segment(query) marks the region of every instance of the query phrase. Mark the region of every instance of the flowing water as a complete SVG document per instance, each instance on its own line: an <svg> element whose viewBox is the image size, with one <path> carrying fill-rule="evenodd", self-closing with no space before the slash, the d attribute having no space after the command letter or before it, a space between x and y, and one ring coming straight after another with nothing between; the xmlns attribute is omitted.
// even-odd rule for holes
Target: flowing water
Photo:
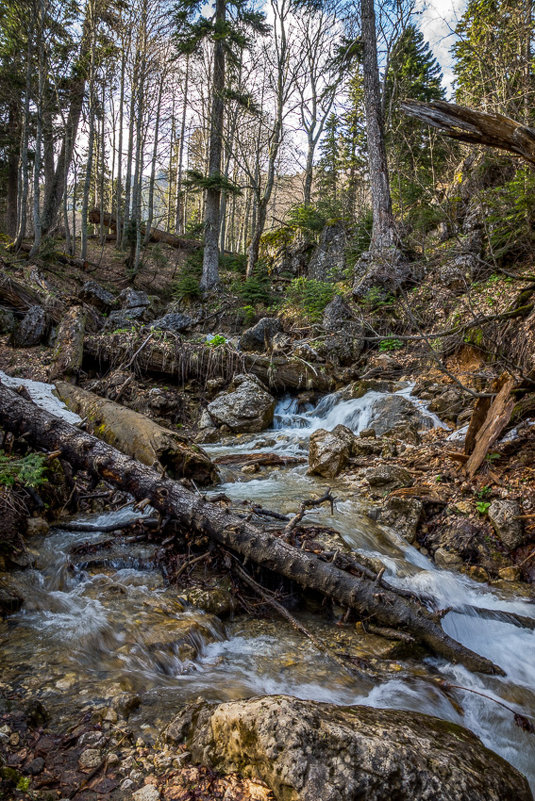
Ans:
<svg viewBox="0 0 535 801"><path fill-rule="evenodd" d="M167 587L157 566L157 546L109 535L109 523L119 526L137 515L130 509L81 519L85 530L69 531L57 527L48 536L31 542L36 567L19 574L28 600L22 610L0 625L0 649L3 681L34 694L59 715L68 715L68 707L106 707L113 697L126 691L140 693L144 702L134 718L147 737L153 736L185 700L200 695L216 700L280 693L341 704L360 704L414 710L432 714L470 728L491 748L521 770L535 787L535 739L516 725L512 714L492 698L533 719L535 715L535 631L512 624L499 613L511 612L535 619L535 604L437 567L394 531L377 526L366 514L365 506L353 492L337 488L338 500L333 518L324 508L309 517L334 527L356 551L381 559L391 582L436 599L438 606L453 608L443 620L444 629L459 641L498 664L507 672L504 677L480 676L436 658L428 658L425 665L390 662L379 678L353 678L284 623L238 619L224 625L216 618L188 605L180 595L180 587ZM357 432L371 425L380 393L370 392L358 400L345 400L336 394L325 397L317 406L300 409L294 399L279 402L273 429L252 437L236 437L232 442L208 448L213 454L258 451L304 456L311 432L342 423ZM223 468L218 492L225 492L234 502L251 501L281 512L292 512L303 498L324 488L322 482L306 475L306 465L282 469L267 469L250 477L236 468ZM475 691L454 690L451 701L432 676ZM431 425L442 424L420 404L422 413ZM410 385L399 392L413 402ZM477 612L474 607L495 611L490 617Z"/></svg>

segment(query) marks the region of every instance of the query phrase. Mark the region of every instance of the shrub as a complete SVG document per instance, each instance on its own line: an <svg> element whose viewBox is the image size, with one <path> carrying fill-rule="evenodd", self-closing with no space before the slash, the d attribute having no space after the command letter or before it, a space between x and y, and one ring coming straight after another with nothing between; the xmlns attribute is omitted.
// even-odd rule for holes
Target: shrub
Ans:
<svg viewBox="0 0 535 801"><path fill-rule="evenodd" d="M401 340L394 338L388 338L383 340L379 344L379 351L384 352L396 351L403 348L403 343Z"/></svg>
<svg viewBox="0 0 535 801"><path fill-rule="evenodd" d="M190 302L201 298L202 294L200 286L200 280L202 273L203 251L200 249L188 256L178 275L172 287L172 293L176 300Z"/></svg>
<svg viewBox="0 0 535 801"><path fill-rule="evenodd" d="M293 279L288 288L286 305L293 307L308 317L309 320L313 322L319 320L326 306L333 298L336 293L336 289L333 284L303 277Z"/></svg>
<svg viewBox="0 0 535 801"><path fill-rule="evenodd" d="M11 487L16 484L32 487L36 487L45 481L44 473L46 465L46 456L38 453L30 453L23 457L17 458L8 455L0 450L0 486Z"/></svg>
<svg viewBox="0 0 535 801"><path fill-rule="evenodd" d="M270 286L269 277L263 263L259 262L252 276L249 277L244 280L239 280L233 283L232 288L245 304L252 306L259 304L268 305L271 299Z"/></svg>
<svg viewBox="0 0 535 801"><path fill-rule="evenodd" d="M212 337L211 339L207 341L207 345L214 348L227 343L227 340L225 336L218 334Z"/></svg>
<svg viewBox="0 0 535 801"><path fill-rule="evenodd" d="M227 271L238 273L245 276L247 259L246 254L231 253L233 254L221 254L220 259L220 270Z"/></svg>

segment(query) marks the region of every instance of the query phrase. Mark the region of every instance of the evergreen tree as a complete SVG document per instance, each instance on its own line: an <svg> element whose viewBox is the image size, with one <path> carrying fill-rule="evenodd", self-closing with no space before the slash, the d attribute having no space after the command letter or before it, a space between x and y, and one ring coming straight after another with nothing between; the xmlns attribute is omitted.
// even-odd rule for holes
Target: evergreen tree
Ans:
<svg viewBox="0 0 535 801"><path fill-rule="evenodd" d="M409 215L415 223L429 212L429 204L434 188L434 175L442 168L446 150L444 142L431 131L403 113L400 108L400 101L406 98L427 102L444 98L441 69L422 33L412 24L407 27L394 46L385 82L384 97L385 118L387 122L387 142L392 174L392 190L397 209L405 218Z"/></svg>
<svg viewBox="0 0 535 801"><path fill-rule="evenodd" d="M467 8L455 30L459 40L452 49L455 60L456 84L456 100L461 104L478 108L488 112L498 112L528 123L533 120L534 81L531 48L533 29L531 0L469 0Z"/></svg>

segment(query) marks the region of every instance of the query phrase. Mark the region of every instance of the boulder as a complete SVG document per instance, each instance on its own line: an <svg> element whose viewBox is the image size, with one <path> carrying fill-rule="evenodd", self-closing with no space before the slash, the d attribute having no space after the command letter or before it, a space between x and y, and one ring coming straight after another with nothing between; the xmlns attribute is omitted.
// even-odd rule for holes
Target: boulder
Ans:
<svg viewBox="0 0 535 801"><path fill-rule="evenodd" d="M50 323L44 308L38 304L30 307L20 322L15 327L13 331L12 338L14 347L30 347L35 346L43 342L49 333Z"/></svg>
<svg viewBox="0 0 535 801"><path fill-rule="evenodd" d="M493 500L488 509L488 517L497 535L504 544L509 550L513 550L524 543L525 539L522 522L518 517L522 514L519 504L513 500Z"/></svg>
<svg viewBox="0 0 535 801"><path fill-rule="evenodd" d="M95 281L90 280L85 282L79 294L80 300L84 301L98 309L99 311L107 313L115 306L117 305L117 301L113 294L107 290Z"/></svg>
<svg viewBox="0 0 535 801"><path fill-rule="evenodd" d="M15 318L13 312L9 311L8 309L0 308L0 335L11 334L15 326Z"/></svg>
<svg viewBox="0 0 535 801"><path fill-rule="evenodd" d="M309 451L309 473L321 475L327 478L334 478L341 472L348 463L355 437L352 431L343 425L337 425L331 432L321 429L311 433Z"/></svg>
<svg viewBox="0 0 535 801"><path fill-rule="evenodd" d="M519 801L533 801L526 779L506 761L485 747L475 735L459 725L419 713L359 706L345 707L282 696L267 696L217 705L199 700L183 709L164 733L171 744L185 744L193 759L219 772L237 772L248 778L265 781L278 801L393 801L500 801L509 798Z"/></svg>
<svg viewBox="0 0 535 801"><path fill-rule="evenodd" d="M382 495L397 489L411 486L414 482L413 478L410 472L401 466L385 463L381 463L365 471L365 476L371 489L374 494L378 493Z"/></svg>
<svg viewBox="0 0 535 801"><path fill-rule="evenodd" d="M393 496L387 499L380 511L377 520L381 523L390 527L403 536L409 543L413 543L415 539L422 512L423 505L421 500L417 498L406 498Z"/></svg>
<svg viewBox="0 0 535 801"><path fill-rule="evenodd" d="M364 329L361 323L355 320L351 309L340 295L336 295L324 310L322 325L330 335L318 344L318 353L323 359L337 363L343 366L352 365L360 356L364 347Z"/></svg>
<svg viewBox="0 0 535 801"><path fill-rule="evenodd" d="M207 407L207 413L219 427L226 426L235 433L260 432L272 424L275 405L275 399L266 390L258 379L251 375L240 375L234 379L235 389L219 394Z"/></svg>
<svg viewBox="0 0 535 801"><path fill-rule="evenodd" d="M324 226L321 233L319 242L311 257L308 267L308 277L317 280L327 282L335 282L343 279L346 262L347 237L344 227L339 223Z"/></svg>
<svg viewBox="0 0 535 801"><path fill-rule="evenodd" d="M150 327L154 328L179 333L188 329L194 322L191 316L180 313L168 313L152 322Z"/></svg>
<svg viewBox="0 0 535 801"><path fill-rule="evenodd" d="M150 300L147 293L141 290L135 290L129 286L119 294L119 301L123 309L131 309L141 307L148 307L150 304Z"/></svg>
<svg viewBox="0 0 535 801"><path fill-rule="evenodd" d="M18 611L23 603L23 596L15 579L8 573L0 573L0 618L8 614Z"/></svg>
<svg viewBox="0 0 535 801"><path fill-rule="evenodd" d="M281 331L281 324L278 318L272 317L265 317L260 320L252 327L243 332L240 338L239 343L240 349L247 351L264 350L267 342L271 341L273 336Z"/></svg>
<svg viewBox="0 0 535 801"><path fill-rule="evenodd" d="M353 297L357 300L365 300L369 292L376 287L383 290L387 293L395 292L410 279L415 279L414 267L406 257L396 247L388 247L377 253L364 252L355 267L355 276L352 291Z"/></svg>
<svg viewBox="0 0 535 801"><path fill-rule="evenodd" d="M432 421L424 416L420 410L410 401L401 395L390 395L376 400L373 407L370 422L370 427L374 429L379 436L395 430L396 428L409 424L416 427L416 429L430 429L433 425Z"/></svg>

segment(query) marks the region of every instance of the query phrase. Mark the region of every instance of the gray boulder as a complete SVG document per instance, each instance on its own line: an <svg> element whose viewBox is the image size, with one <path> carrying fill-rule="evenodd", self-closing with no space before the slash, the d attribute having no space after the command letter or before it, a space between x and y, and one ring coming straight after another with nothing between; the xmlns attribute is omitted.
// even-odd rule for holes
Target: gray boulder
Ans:
<svg viewBox="0 0 535 801"><path fill-rule="evenodd" d="M342 425L338 425L331 431L320 429L312 433L310 437L309 454L309 473L316 474L329 478L334 478L344 469L349 460L355 436L351 430Z"/></svg>
<svg viewBox="0 0 535 801"><path fill-rule="evenodd" d="M344 271L346 264L345 256L347 244L346 232L340 223L326 225L321 233L319 242L311 257L308 267L308 277L314 279L326 282L335 282L341 280L344 276Z"/></svg>
<svg viewBox="0 0 535 801"><path fill-rule="evenodd" d="M522 522L518 517L522 514L519 504L515 501L511 500L493 500L488 509L488 517L499 538L509 550L513 550L523 544L525 539Z"/></svg>
<svg viewBox="0 0 535 801"><path fill-rule="evenodd" d="M414 482L413 478L410 472L401 466L385 463L381 463L376 466L368 469L365 474L365 476L372 491L381 494L405 487L411 486Z"/></svg>
<svg viewBox="0 0 535 801"><path fill-rule="evenodd" d="M278 318L272 317L265 317L260 320L252 327L243 332L239 341L239 347L243 350L247 351L264 350L266 345L274 336L282 330L281 324Z"/></svg>
<svg viewBox="0 0 535 801"><path fill-rule="evenodd" d="M326 360L341 364L343 366L351 366L361 354L365 344L364 335L364 329L361 323L355 320L351 309L340 295L336 295L324 310L322 325L330 335L318 344L319 355Z"/></svg>
<svg viewBox="0 0 535 801"><path fill-rule="evenodd" d="M235 389L219 394L207 407L207 413L218 427L226 426L235 433L258 432L263 430L272 424L275 405L275 400L254 376L240 376L234 379Z"/></svg>
<svg viewBox="0 0 535 801"><path fill-rule="evenodd" d="M416 429L429 429L433 425L430 419L425 417L419 409L410 401L406 398L400 395L390 395L378 399L374 404L370 423L370 427L374 429L377 435L382 435L392 431L399 427L408 424L416 427Z"/></svg>
<svg viewBox="0 0 535 801"><path fill-rule="evenodd" d="M124 309L130 309L140 307L148 307L150 304L150 300L146 292L139 290L135 290L130 287L128 287L120 293L119 298L121 305Z"/></svg>
<svg viewBox="0 0 535 801"><path fill-rule="evenodd" d="M113 307L117 305L117 301L113 294L107 290L95 281L91 280L85 282L79 294L80 299L93 306L102 312L109 312Z"/></svg>
<svg viewBox="0 0 535 801"><path fill-rule="evenodd" d="M30 347L35 346L43 342L46 338L50 329L50 322L44 308L38 304L30 307L20 322L15 327L13 331L12 338L14 347Z"/></svg>
<svg viewBox="0 0 535 801"><path fill-rule="evenodd" d="M386 248L381 253L373 253L367 252L363 253L355 268L355 274L352 292L354 298L358 300L365 299L369 292L376 287L393 294L410 279L415 277L414 268L397 247Z"/></svg>
<svg viewBox="0 0 535 801"><path fill-rule="evenodd" d="M151 323L151 327L157 329L170 331L175 333L179 333L188 329L193 323L193 318L188 315L174 312L176 313L169 313L155 320Z"/></svg>
<svg viewBox="0 0 535 801"><path fill-rule="evenodd" d="M506 761L486 748L476 736L459 725L419 713L359 706L345 707L282 696L269 696L214 705L200 700L182 710L165 732L166 739L173 744L185 744L193 759L219 772L238 772L245 777L265 781L278 801L417 801L477 801L532 801L532 795L526 779Z"/></svg>
<svg viewBox="0 0 535 801"><path fill-rule="evenodd" d="M406 539L409 543L413 543L415 539L422 512L423 506L422 501L417 498L406 498L393 496L387 499L377 518L379 522L392 528Z"/></svg>
<svg viewBox="0 0 535 801"><path fill-rule="evenodd" d="M15 326L15 318L13 312L9 311L8 309L0 308L0 335L7 334L11 334Z"/></svg>

